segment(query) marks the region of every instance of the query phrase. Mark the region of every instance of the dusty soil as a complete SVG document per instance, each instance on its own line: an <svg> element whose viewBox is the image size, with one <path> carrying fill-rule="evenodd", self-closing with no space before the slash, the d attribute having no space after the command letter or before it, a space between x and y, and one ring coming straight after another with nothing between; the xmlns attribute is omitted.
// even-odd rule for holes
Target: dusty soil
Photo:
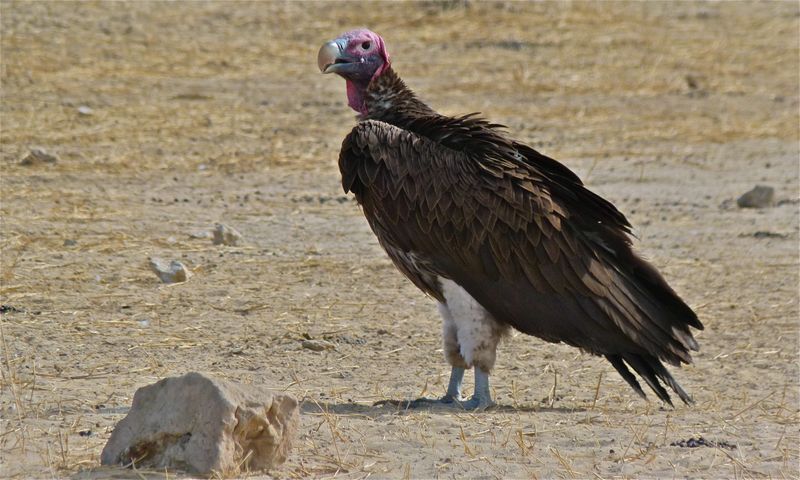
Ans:
<svg viewBox="0 0 800 480"><path fill-rule="evenodd" d="M800 426L798 347L798 11L797 3L464 3L1 2L2 26L1 299L0 477L138 477L139 471L99 468L99 453L138 387L192 370L289 391L303 400L303 423L293 457L272 474L277 477L481 478L798 477ZM697 311L705 325L695 365L673 372L697 403L673 409L637 398L604 360L518 334L502 345L492 384L500 407L478 414L444 410L407 411L373 402L443 394L448 371L441 354L439 321L434 304L397 273L378 246L354 202L340 191L336 165L339 143L353 124L341 79L318 75L314 61L318 45L347 29L365 24L386 36L396 68L422 97L445 114L481 111L518 138L563 161L629 215L640 239L639 246ZM147 267L151 255L184 261L194 273L186 283L164 286ZM776 188L776 207L740 210L732 200L758 183ZM209 230L218 221L242 231L246 245L226 248L189 235ZM329 339L336 349L319 352L301 348L304 338ZM47 149L58 161L20 162L34 147Z"/></svg>

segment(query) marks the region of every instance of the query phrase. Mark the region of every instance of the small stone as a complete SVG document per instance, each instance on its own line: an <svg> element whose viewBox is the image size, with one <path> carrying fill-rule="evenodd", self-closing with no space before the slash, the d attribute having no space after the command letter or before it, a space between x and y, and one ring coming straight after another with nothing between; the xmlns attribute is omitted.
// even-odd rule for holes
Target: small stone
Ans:
<svg viewBox="0 0 800 480"><path fill-rule="evenodd" d="M153 257L149 257L149 264L152 271L160 278L162 282L167 284L185 282L191 275L190 270L182 263L178 261L171 261L168 265L165 260Z"/></svg>
<svg viewBox="0 0 800 480"><path fill-rule="evenodd" d="M736 202L740 208L765 208L773 205L774 201L774 187L758 185L738 198Z"/></svg>
<svg viewBox="0 0 800 480"><path fill-rule="evenodd" d="M789 236L786 234L768 231L756 231L751 235L755 238L779 238L783 239Z"/></svg>
<svg viewBox="0 0 800 480"><path fill-rule="evenodd" d="M311 350L315 351L319 351L330 350L335 349L335 345L331 342L323 340L315 340L310 339L302 341L302 347Z"/></svg>
<svg viewBox="0 0 800 480"><path fill-rule="evenodd" d="M299 411L297 400L288 394L272 392L265 387L233 383L193 372L180 377L167 378L136 390L130 411L116 426L101 454L101 465L123 465L162 471L166 469L180 469L197 475L230 477L246 471L267 470L286 461L298 429Z"/></svg>
<svg viewBox="0 0 800 480"><path fill-rule="evenodd" d="M45 150L40 148L32 148L29 152L20 162L20 165L27 166L31 166L43 164L54 164L58 162L58 157L49 153Z"/></svg>
<svg viewBox="0 0 800 480"><path fill-rule="evenodd" d="M77 245L77 241L73 239L65 239L63 243L63 246L68 247L75 246Z"/></svg>
<svg viewBox="0 0 800 480"><path fill-rule="evenodd" d="M235 246L239 245L243 237L237 230L224 224L216 223L213 232L213 245L220 245Z"/></svg>
<svg viewBox="0 0 800 480"><path fill-rule="evenodd" d="M87 116L93 115L93 110L89 107L84 105L77 108L77 110L80 115Z"/></svg>
<svg viewBox="0 0 800 480"><path fill-rule="evenodd" d="M199 232L194 232L189 234L189 238L194 239L207 239L212 237L212 236L211 232L207 231L197 231Z"/></svg>

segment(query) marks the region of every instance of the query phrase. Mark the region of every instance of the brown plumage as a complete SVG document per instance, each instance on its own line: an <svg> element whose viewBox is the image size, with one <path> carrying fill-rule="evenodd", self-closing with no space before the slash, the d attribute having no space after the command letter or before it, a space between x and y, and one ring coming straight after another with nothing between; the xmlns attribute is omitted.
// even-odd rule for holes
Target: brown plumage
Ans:
<svg viewBox="0 0 800 480"><path fill-rule="evenodd" d="M629 368L638 373L663 401L672 404L664 384L688 404L691 400L660 362L678 366L692 361L689 351L699 349L689 327L704 328L696 316L652 266L632 251L630 223L612 204L585 188L579 178L564 165L506 136L502 127L485 121L474 114L455 118L439 115L419 100L387 64L365 85L360 95L360 121L344 140L339 159L344 191L354 193L379 241L399 269L419 288L444 303L440 279L450 279L464 289L498 322L550 342L562 342L605 357L641 397L645 394Z"/></svg>

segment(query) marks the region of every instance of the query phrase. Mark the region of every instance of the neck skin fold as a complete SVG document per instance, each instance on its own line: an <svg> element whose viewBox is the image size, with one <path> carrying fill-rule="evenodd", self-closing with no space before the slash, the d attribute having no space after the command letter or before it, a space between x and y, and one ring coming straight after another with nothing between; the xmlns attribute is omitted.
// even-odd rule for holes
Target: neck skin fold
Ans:
<svg viewBox="0 0 800 480"><path fill-rule="evenodd" d="M346 78L346 88L348 101L348 105L357 112L362 115L367 115L368 113L365 98L365 93L370 83L379 77L389 66L388 62L384 62L376 71L368 82L360 82Z"/></svg>
<svg viewBox="0 0 800 480"><path fill-rule="evenodd" d="M351 80L346 80L346 88L348 101L348 105L354 110L365 116L367 112L364 96L368 83L357 83Z"/></svg>

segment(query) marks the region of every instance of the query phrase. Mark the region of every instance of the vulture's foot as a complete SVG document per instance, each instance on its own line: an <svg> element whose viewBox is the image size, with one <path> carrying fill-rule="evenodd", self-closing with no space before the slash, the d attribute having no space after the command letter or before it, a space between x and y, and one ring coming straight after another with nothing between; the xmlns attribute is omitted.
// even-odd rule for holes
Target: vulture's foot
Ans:
<svg viewBox="0 0 800 480"><path fill-rule="evenodd" d="M410 402L408 408L412 408L436 405L459 405L462 401L462 385L465 369L460 367L452 367L451 373L446 394L442 397L438 399L424 398L420 398Z"/></svg>
<svg viewBox="0 0 800 480"><path fill-rule="evenodd" d="M469 399L470 400L459 402L460 406L465 410L472 411L482 411L487 409L496 405L496 403L491 399L487 399L476 396L474 396Z"/></svg>
<svg viewBox="0 0 800 480"><path fill-rule="evenodd" d="M472 411L482 411L496 405L491 396L489 385L489 374L479 368L475 367L475 391L473 396L468 400L462 400L461 395L461 389L464 372L464 368L453 367L447 392L442 398L438 399L420 398L409 403L408 408L417 408L436 405L447 406L454 408Z"/></svg>
<svg viewBox="0 0 800 480"><path fill-rule="evenodd" d="M492 399L489 384L489 374L476 366L475 371L475 391L473 396L467 401L459 402L460 406L466 410L473 410L481 411L496 405Z"/></svg>
<svg viewBox="0 0 800 480"><path fill-rule="evenodd" d="M475 367L475 394L468 400L463 400L461 393L463 376L465 369L458 367L453 367L446 395L440 398L430 398L424 397L409 401L384 400L376 402L375 406L390 404L399 406L408 409L425 408L438 406L471 411L482 411L496 405L491 396L489 385L489 373Z"/></svg>

